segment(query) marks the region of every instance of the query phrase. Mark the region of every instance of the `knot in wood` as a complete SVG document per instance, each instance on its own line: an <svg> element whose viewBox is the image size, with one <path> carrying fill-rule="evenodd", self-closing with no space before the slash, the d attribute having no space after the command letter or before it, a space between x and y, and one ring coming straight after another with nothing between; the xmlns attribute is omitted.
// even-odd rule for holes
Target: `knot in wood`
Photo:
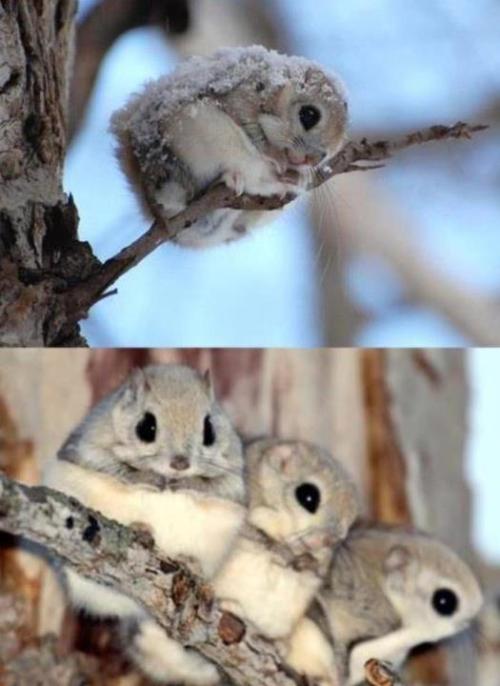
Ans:
<svg viewBox="0 0 500 686"><path fill-rule="evenodd" d="M152 527L146 523L142 522L132 522L130 526L136 534L138 540L148 549L153 549L154 545L154 539Z"/></svg>
<svg viewBox="0 0 500 686"><path fill-rule="evenodd" d="M194 586L193 579L181 570L174 575L172 582L172 597L174 604L178 607L184 605Z"/></svg>
<svg viewBox="0 0 500 686"><path fill-rule="evenodd" d="M167 575L172 574L178 570L178 566L172 563L165 560L161 560L159 565L161 572ZM154 544L154 539L153 542Z"/></svg>
<svg viewBox="0 0 500 686"><path fill-rule="evenodd" d="M246 628L244 623L239 618L232 614L227 612L224 612L221 617L218 627L218 633L224 644L229 645L241 642L246 632Z"/></svg>
<svg viewBox="0 0 500 686"><path fill-rule="evenodd" d="M88 524L82 533L82 539L89 544L94 547L98 547L101 541L100 530L100 526L96 518L92 515L88 515Z"/></svg>
<svg viewBox="0 0 500 686"><path fill-rule="evenodd" d="M390 668L387 663L382 662L376 659L372 658L365 663L364 668L366 681L372 686L395 686L397 682L397 678Z"/></svg>
<svg viewBox="0 0 500 686"><path fill-rule="evenodd" d="M214 594L213 589L210 585L205 583L200 585L197 590L197 598L198 602L197 611L197 615L204 621L210 621L210 619L214 603Z"/></svg>

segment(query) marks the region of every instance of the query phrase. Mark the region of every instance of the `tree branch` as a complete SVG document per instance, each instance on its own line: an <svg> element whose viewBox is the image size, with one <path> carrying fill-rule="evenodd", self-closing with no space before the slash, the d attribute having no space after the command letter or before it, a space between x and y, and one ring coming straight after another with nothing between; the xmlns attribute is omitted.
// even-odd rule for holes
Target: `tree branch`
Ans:
<svg viewBox="0 0 500 686"><path fill-rule="evenodd" d="M66 299L68 318L77 321L87 316L88 310L103 297L106 290L121 276L140 262L163 243L175 237L209 212L223 208L251 210L275 210L283 207L296 198L292 193L283 197L238 195L223 184L217 183L212 186L193 202L182 212L163 225L155 221L144 234L96 269L89 278L68 291ZM366 171L384 166L378 162L389 159L393 153L417 144L450 139L470 139L473 133L485 130L488 126L480 125L469 125L460 121L452 126L435 125L429 128L411 133L390 141L376 141L370 142L363 138L360 142L349 142L337 155L321 166L308 190L318 187L336 175L356 171Z"/></svg>
<svg viewBox="0 0 500 686"><path fill-rule="evenodd" d="M250 625L223 611L214 599L210 586L199 577L187 560L172 560L164 557L155 549L152 538L143 532L125 527L82 505L74 499L46 487L27 487L0 474L0 530L27 538L44 547L82 574L102 583L116 586L143 605L166 631L186 645L194 647L205 656L217 663L237 686L294 686L301 681L283 662L274 644L257 635Z"/></svg>

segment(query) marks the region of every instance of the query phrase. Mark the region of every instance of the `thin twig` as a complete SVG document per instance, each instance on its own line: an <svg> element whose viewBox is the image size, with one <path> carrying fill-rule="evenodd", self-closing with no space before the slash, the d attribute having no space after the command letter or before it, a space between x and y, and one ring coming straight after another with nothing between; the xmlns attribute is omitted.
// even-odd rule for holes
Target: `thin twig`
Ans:
<svg viewBox="0 0 500 686"><path fill-rule="evenodd" d="M226 208L250 210L274 210L283 207L295 199L296 195L290 194L283 197L238 195L221 183L217 183L192 202L186 209L164 225L154 222L146 232L131 244L101 265L90 277L67 292L66 300L68 317L74 321L86 317L89 309L118 278L140 262L163 243L174 238L206 214L217 209ZM452 126L435 125L429 128L411 133L391 141L378 141L370 142L363 138L360 142L348 142L338 154L321 166L308 190L318 187L336 175L354 171L364 171L378 168L384 165L376 164L365 167L366 163L377 162L390 158L394 152L418 144L449 139L470 139L473 133L485 130L487 125L469 125L462 122L458 122Z"/></svg>

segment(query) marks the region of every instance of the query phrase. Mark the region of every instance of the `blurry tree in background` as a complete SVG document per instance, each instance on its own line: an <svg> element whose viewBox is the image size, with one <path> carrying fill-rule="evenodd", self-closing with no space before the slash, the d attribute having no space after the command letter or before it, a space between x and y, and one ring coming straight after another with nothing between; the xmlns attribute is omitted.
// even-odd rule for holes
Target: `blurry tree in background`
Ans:
<svg viewBox="0 0 500 686"><path fill-rule="evenodd" d="M394 27L404 21L405 12L423 22L411 45L425 44L424 26L434 25L435 14L408 4L396 11L391 0L381 3L375 15L363 0L351 2L349 12L342 12L335 3L321 3L309 14L299 1L199 0L146 0L82 2L68 117L74 144L67 161L66 184L77 202L63 194L61 170L66 157L66 108L75 0L43 0L38 6L6 0L0 12L1 58L5 65L2 90L5 114L2 126L0 205L2 268L0 275L0 319L2 342L7 345L81 345L78 323L94 304L85 332L92 344L160 345L309 345L362 343L387 313L413 313L377 344L419 343L430 329L415 315L419 309L452 323L456 332L432 343L471 342L488 344L500 342L500 309L496 295L499 251L483 248L499 202L488 196L489 178L482 178L471 198L460 197L456 183L443 173L453 153L453 167L472 168L472 158L481 150L485 160L494 148L496 130L483 135L483 141L436 146L433 152L408 153L379 173L345 175L318 188L312 197L312 233L303 202L286 211L278 223L233 246L198 252L169 245L138 265L123 247L147 229L117 170L106 129L110 112L145 79L165 71L179 55L211 52L215 47L259 42L293 52L309 53L330 68L333 56L349 83L354 136L381 120L389 73L402 96L384 133L392 141L396 132L434 122L443 117L479 114L480 88L467 99L456 98L452 107L420 109L419 121L404 112L405 93L418 83L418 69L402 77L394 70L387 40L374 85L360 80L359 64L370 74L372 34L387 12L394 20L387 33L394 40ZM479 221L472 243L469 229L457 229L466 202ZM491 289L481 288L471 264L479 254L481 271L490 264ZM133 270L120 278L118 298L105 290L132 264ZM431 243L418 223L424 214L435 235ZM474 246L474 250L462 250L461 265L457 270L460 237ZM436 264L436 240L447 262ZM372 117L360 117L360 105L367 107ZM424 191L432 176L436 192ZM158 246L159 227L149 245ZM99 260L110 256L106 272ZM446 42L444 27L436 41ZM420 56L426 76L430 65ZM91 121L96 107L101 119ZM414 203L411 215L403 205ZM157 291L169 296L156 300Z"/></svg>
<svg viewBox="0 0 500 686"><path fill-rule="evenodd" d="M37 483L42 468L90 406L119 384L132 368L159 361L188 363L201 371L210 368L217 395L245 437L267 434L315 441L331 450L346 466L360 488L366 514L384 522L412 523L438 536L466 558L487 585L488 594L500 591L499 570L483 567L471 541L471 502L468 484L464 476L464 453L468 396L462 351L346 351L191 350L3 351L0 356L0 465L5 474L28 483ZM0 661L18 680L0 679L1 683L32 684L43 669L48 674L43 684L71 683L69 679L57 681L55 674L88 674L92 684L134 684L117 678L130 670L120 658L109 627L77 619L65 609L53 577L37 558L21 552L12 538L4 538L0 558L1 581L0 594ZM422 650L411 660L407 683L462 686L492 686L499 667L498 639L500 619L497 606L492 602L482 624L482 642L471 632L441 646ZM56 642L38 638L54 631Z"/></svg>
<svg viewBox="0 0 500 686"><path fill-rule="evenodd" d="M142 79L171 67L174 54L210 53L219 46L260 43L286 51L304 54L338 70L345 79L350 96L353 139L364 135L391 139L403 132L438 121L464 118L490 124L491 130L470 142L413 149L391 161L386 169L369 175L354 174L338 177L314 193L310 220L297 208L288 211L276 227L266 228L250 239L200 256L165 249L119 286L130 302L128 321L118 320L119 303L111 299L97 306L87 329L95 344L149 343L141 324L148 326L148 335L174 346L186 342L182 328L196 333L196 340L206 344L295 345L373 343L392 346L417 344L450 345L481 341L481 323L494 329L498 324L500 283L499 122L498 111L500 50L492 23L499 10L495 2L486 0L473 6L466 2L402 3L385 0L374 7L365 0L356 0L347 6L318 2L313 11L299 1L193 0L188 32L168 37L166 50L152 33L135 32L119 44L106 61L101 80L113 90L103 106L103 89L98 89L92 111L74 151L68 178L81 184L92 183L77 166L86 163L82 148L103 137L101 119L108 108L118 106L134 86L118 87L117 77L128 50L144 62ZM83 207L83 224L108 252L116 244L117 234L142 221L127 199L113 215L114 231L107 225L88 227ZM147 305L153 284L173 296L177 330ZM186 288L184 274L189 273L192 286Z"/></svg>

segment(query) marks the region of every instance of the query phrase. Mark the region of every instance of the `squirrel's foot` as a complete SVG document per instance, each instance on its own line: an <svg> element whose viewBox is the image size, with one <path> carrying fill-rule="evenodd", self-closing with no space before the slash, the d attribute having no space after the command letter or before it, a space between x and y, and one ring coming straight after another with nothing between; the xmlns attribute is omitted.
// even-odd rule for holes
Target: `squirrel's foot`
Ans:
<svg viewBox="0 0 500 686"><path fill-rule="evenodd" d="M135 620L129 623L126 628L126 645L129 656L142 672L155 681L171 684L188 684L192 686L215 686L220 680L217 668L200 655L193 651L187 650L181 645L168 637L165 632L154 620L146 618L142 620Z"/></svg>
<svg viewBox="0 0 500 686"><path fill-rule="evenodd" d="M222 181L239 196L241 196L245 190L244 175L239 171L234 170L230 170L225 172L222 176Z"/></svg>

